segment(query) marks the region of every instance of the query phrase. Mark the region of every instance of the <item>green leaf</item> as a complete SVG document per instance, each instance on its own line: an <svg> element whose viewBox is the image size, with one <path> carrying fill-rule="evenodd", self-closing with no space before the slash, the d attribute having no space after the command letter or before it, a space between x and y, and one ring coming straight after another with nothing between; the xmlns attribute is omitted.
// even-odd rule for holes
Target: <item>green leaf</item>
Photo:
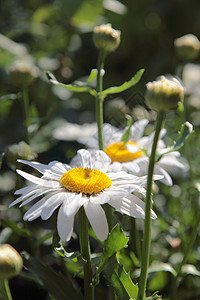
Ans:
<svg viewBox="0 0 200 300"><path fill-rule="evenodd" d="M124 134L123 135L121 141L122 139L122 142L126 143L128 141L130 134L130 130L133 123L133 122L132 118L128 115L126 116L127 118L127 128Z"/></svg>
<svg viewBox="0 0 200 300"><path fill-rule="evenodd" d="M103 251L102 258L100 263L99 270L101 270L105 264L107 260L111 257L118 251L125 247L128 241L128 238L126 238L119 224L117 224L112 230L107 239L105 243L105 246Z"/></svg>
<svg viewBox="0 0 200 300"><path fill-rule="evenodd" d="M83 299L79 289L77 287L74 281L69 279L69 276L67 279L61 274L54 271L50 266L46 265L43 264L38 258L34 257L30 257L26 255L23 255L25 267L28 268L28 271L38 278L44 288L57 300L72 300Z"/></svg>
<svg viewBox="0 0 200 300"><path fill-rule="evenodd" d="M136 299L138 292L138 286L133 283L130 277L130 274L126 272L123 266L117 260L115 256L113 256L109 261L109 262L104 270L104 275L114 289L118 299L129 300L130 298L135 299Z"/></svg>
<svg viewBox="0 0 200 300"><path fill-rule="evenodd" d="M52 73L48 72L46 72L47 77L52 84L63 87L71 91L76 92L90 92L88 91L93 90L92 88L84 85L85 84L79 81L77 81L73 84L64 84L57 81L57 80Z"/></svg>
<svg viewBox="0 0 200 300"><path fill-rule="evenodd" d="M128 80L130 81L124 83L120 86L111 87L105 90L100 94L104 97L109 94L112 94L119 93L126 90L131 87L137 84L139 81L144 71L144 69L142 69L138 71L135 76L130 79L132 80Z"/></svg>
<svg viewBox="0 0 200 300"><path fill-rule="evenodd" d="M185 141L193 131L193 125L191 123L187 122L183 124L182 123L181 129L180 131L177 139L172 146L167 148L168 149L159 150L158 155L157 153L158 157L157 161L159 161L162 157L162 156L171 152L179 150L184 144Z"/></svg>

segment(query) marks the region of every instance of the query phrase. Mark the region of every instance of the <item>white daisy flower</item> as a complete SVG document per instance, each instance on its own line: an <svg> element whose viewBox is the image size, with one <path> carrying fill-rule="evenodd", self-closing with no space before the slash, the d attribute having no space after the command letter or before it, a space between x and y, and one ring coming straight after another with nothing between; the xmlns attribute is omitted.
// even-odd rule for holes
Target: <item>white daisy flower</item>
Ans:
<svg viewBox="0 0 200 300"><path fill-rule="evenodd" d="M147 174L148 168L148 163L149 159L144 153L142 149L146 149L148 154L150 155L154 136L154 132L148 136L144 136L144 130L148 123L148 119L143 119L138 121L137 121L131 126L129 139L126 144L121 141L124 134L126 130L121 130L109 124L104 124L103 129L104 146L104 150L111 159L112 163L110 170L117 171L121 170L125 170L130 173L138 176L142 176ZM176 151L170 153L163 156L155 165L154 174L163 175L161 180L164 184L169 185L173 185L172 180L169 174L177 174L179 170L186 172L188 169L188 165L185 161L180 159L180 153ZM96 133L93 137L89 138L82 138L78 140L80 143L84 144L90 148L97 149L98 147L98 136ZM162 129L160 135L158 146L158 150L166 147L164 142L162 138L163 138L166 133L166 129Z"/></svg>
<svg viewBox="0 0 200 300"><path fill-rule="evenodd" d="M101 205L107 203L120 212L136 218L144 218L145 214L144 210L145 204L143 201L130 193L135 192L145 195L146 177L139 177L122 172L107 172L111 162L110 158L102 151L96 151L94 159L87 150L78 150L79 167L73 168L69 165L54 161L47 165L36 162L32 162L21 160L19 161L36 169L42 174L41 178L32 175L17 169L18 174L33 183L30 185L20 189L15 192L16 195L22 195L9 205L10 207L22 201L21 207L36 199L38 201L25 213L24 220L31 221L39 217L46 221L51 216L56 209L60 206L58 213L57 224L58 232L61 240L66 241L70 240L73 230L74 218L80 207L83 206L87 217L97 237L101 240L106 240L108 233L108 226L104 210ZM154 220L156 217L155 213L151 210L151 216Z"/></svg>
<svg viewBox="0 0 200 300"><path fill-rule="evenodd" d="M97 132L97 124L95 123L86 123L81 125L73 123L67 122L65 122L60 126L53 130L52 134L54 135L52 136L58 140L69 141L76 141L78 138L83 137L85 138L90 137Z"/></svg>

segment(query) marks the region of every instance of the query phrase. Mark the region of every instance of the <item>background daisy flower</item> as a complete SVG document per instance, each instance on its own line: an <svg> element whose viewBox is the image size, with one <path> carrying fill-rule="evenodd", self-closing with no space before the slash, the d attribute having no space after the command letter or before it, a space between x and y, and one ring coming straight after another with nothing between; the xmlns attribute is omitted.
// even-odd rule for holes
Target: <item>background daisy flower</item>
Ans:
<svg viewBox="0 0 200 300"><path fill-rule="evenodd" d="M127 129L121 130L109 124L104 124L103 129L104 146L104 150L109 157L110 157L112 162L111 169L116 171L123 170L135 175L139 176L143 176L147 174L148 170L148 163L149 159L144 153L142 149L146 149L149 156L151 151L154 136L154 132L148 136L144 136L144 131L149 121L146 119L141 120L137 121L131 126L130 131L130 135L128 140L126 144L122 142L122 138L126 130ZM154 174L164 175L160 181L167 185L172 185L172 180L170 174L176 174L181 171L185 173L188 169L188 164L182 159L180 159L180 153L177 151L175 151L170 153L163 156L155 165ZM78 140L80 143L84 144L90 148L97 149L98 147L98 136L96 133L93 137L89 138L82 138ZM166 129L162 129L161 131L157 150L162 149L162 150L166 147L163 138L166 133Z"/></svg>
<svg viewBox="0 0 200 300"><path fill-rule="evenodd" d="M47 165L36 162L32 162L20 160L20 162L28 165L36 169L42 174L41 178L32 175L18 169L17 173L33 184L15 191L15 195L22 195L11 203L10 207L22 201L21 207L34 200L37 200L29 210L24 214L24 220L32 221L40 216L44 221L51 217L54 211L59 207L57 222L58 233L62 241L70 241L73 230L74 218L79 209L83 206L87 217L95 233L100 240L106 240L108 233L108 226L105 213L101 205L107 203L119 211L133 217L140 218L145 218L144 205L143 201L130 193L137 192L144 195L145 193L144 187L146 186L146 177L139 177L123 172L108 172L111 161L109 157L102 151L96 151L93 159L89 151L83 149L78 151L78 167L74 168L66 164L54 161ZM157 218L155 214L152 210L151 215L153 219Z"/></svg>

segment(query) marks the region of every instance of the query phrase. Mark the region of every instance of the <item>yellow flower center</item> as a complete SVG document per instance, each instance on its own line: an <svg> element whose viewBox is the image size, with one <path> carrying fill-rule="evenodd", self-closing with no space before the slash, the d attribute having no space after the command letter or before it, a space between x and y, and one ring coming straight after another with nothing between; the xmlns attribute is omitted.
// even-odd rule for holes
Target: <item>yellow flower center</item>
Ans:
<svg viewBox="0 0 200 300"><path fill-rule="evenodd" d="M116 161L119 162L126 162L131 161L142 156L144 151L140 150L136 152L132 152L128 151L128 150L125 143L121 141L121 142L114 143L109 145L109 146L104 149L105 153L111 158L112 162ZM139 147L136 143L129 141L126 143L132 145Z"/></svg>
<svg viewBox="0 0 200 300"><path fill-rule="evenodd" d="M86 168L73 168L68 171L64 173L60 180L60 183L68 190L72 192L74 192L92 195L92 194L96 194L102 191L110 186L112 182L108 176L101 171L95 169L93 170Z"/></svg>

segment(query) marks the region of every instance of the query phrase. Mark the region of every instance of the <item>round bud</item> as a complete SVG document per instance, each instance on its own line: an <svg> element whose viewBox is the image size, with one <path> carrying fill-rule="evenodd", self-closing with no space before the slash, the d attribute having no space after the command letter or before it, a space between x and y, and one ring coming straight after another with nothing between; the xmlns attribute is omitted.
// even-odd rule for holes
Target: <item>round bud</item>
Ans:
<svg viewBox="0 0 200 300"><path fill-rule="evenodd" d="M28 86L33 83L33 82L37 76L38 71L36 67L32 64L25 62L19 61L17 61L9 68L11 79L15 85L21 87Z"/></svg>
<svg viewBox="0 0 200 300"><path fill-rule="evenodd" d="M7 244L0 244L0 280L4 279L8 279L13 276L17 275L21 270L23 266L23 261L20 255L19 254L11 245Z"/></svg>
<svg viewBox="0 0 200 300"><path fill-rule="evenodd" d="M180 82L176 79L177 78L172 77L168 80L165 76L161 76L158 80L151 82L147 83L147 86L146 84L147 89L145 97L145 101L148 107L157 111L163 111L166 113L170 111L176 110L180 107L178 106L183 102L184 94L184 89Z"/></svg>
<svg viewBox="0 0 200 300"><path fill-rule="evenodd" d="M176 50L177 55L180 59L184 60L189 61L195 60L199 55L200 47L200 42L197 37L192 34L187 34L175 40L174 43Z"/></svg>
<svg viewBox="0 0 200 300"><path fill-rule="evenodd" d="M111 24L107 23L109 24L99 25L101 26L96 26L93 31L93 40L95 45L97 49L103 50L107 52L111 52L115 50L116 50L120 43L120 38L121 32L112 28Z"/></svg>

